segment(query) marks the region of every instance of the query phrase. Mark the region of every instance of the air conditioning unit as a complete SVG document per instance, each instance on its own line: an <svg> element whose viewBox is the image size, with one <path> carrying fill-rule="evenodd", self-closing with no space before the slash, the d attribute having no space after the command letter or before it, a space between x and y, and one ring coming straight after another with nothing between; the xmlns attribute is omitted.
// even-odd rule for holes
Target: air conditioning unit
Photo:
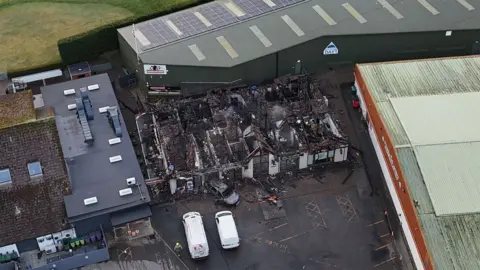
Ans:
<svg viewBox="0 0 480 270"><path fill-rule="evenodd" d="M132 178L128 178L126 179L128 187L129 186L131 186L136 184L136 180L135 177L130 177Z"/></svg>
<svg viewBox="0 0 480 270"><path fill-rule="evenodd" d="M67 110L72 110L76 109L77 105L76 107L76 104L68 104L67 108L69 109Z"/></svg>
<svg viewBox="0 0 480 270"><path fill-rule="evenodd" d="M68 90L64 90L64 95L66 96L75 94L75 89L66 89Z"/></svg>
<svg viewBox="0 0 480 270"><path fill-rule="evenodd" d="M84 203L86 206L89 205L94 204L98 202L97 197L93 197L85 199L84 198Z"/></svg>
<svg viewBox="0 0 480 270"><path fill-rule="evenodd" d="M99 85L97 84L93 84L95 85L90 85L88 86L88 90L91 91L98 90L99 89Z"/></svg>
<svg viewBox="0 0 480 270"><path fill-rule="evenodd" d="M100 113L104 113L107 112L107 111L109 107L110 106L106 106L104 107L100 107L99 110Z"/></svg>
<svg viewBox="0 0 480 270"><path fill-rule="evenodd" d="M119 190L119 195L121 196L125 196L131 194L133 193L131 192L133 192L131 188L127 188L125 189Z"/></svg>
<svg viewBox="0 0 480 270"><path fill-rule="evenodd" d="M121 161L122 161L122 159L121 155L116 155L118 156L114 156L109 158L110 162L111 163L115 163Z"/></svg>

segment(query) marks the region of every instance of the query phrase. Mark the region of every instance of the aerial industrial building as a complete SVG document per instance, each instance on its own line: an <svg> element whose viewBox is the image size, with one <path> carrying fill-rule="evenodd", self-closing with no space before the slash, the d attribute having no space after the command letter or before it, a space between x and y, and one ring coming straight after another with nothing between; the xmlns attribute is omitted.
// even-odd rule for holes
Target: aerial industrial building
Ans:
<svg viewBox="0 0 480 270"><path fill-rule="evenodd" d="M368 125L368 130L380 163L388 189L397 212L404 235L417 269L480 269L478 258L480 243L479 237L480 207L478 201L480 190L478 183L480 138L477 122L480 110L478 105L480 101L480 57L453 57L427 60L419 60L365 64L357 65L355 69L355 85L358 90L362 114Z"/></svg>
<svg viewBox="0 0 480 270"><path fill-rule="evenodd" d="M228 1L216 1L134 25L118 29L118 38L125 65L130 72L137 72L141 87L169 92L169 87L182 87L184 94L191 94L223 84L255 84L294 72L298 64L309 71L327 68L352 67L354 63L473 54L480 52L479 31L466 29L477 29L480 24L479 8L466 1L404 1L362 1L340 2L333 0L232 0Z"/></svg>

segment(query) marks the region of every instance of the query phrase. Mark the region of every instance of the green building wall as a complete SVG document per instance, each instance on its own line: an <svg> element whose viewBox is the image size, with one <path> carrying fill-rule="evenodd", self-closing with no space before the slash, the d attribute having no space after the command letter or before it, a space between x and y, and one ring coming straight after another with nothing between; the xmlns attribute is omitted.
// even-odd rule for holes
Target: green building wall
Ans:
<svg viewBox="0 0 480 270"><path fill-rule="evenodd" d="M141 89L146 89L147 81L149 86L160 86L167 85L178 86L182 83L207 83L240 81L246 84L255 84L294 72L295 63L300 60L303 68L310 72L328 68L351 67L356 63L390 61L438 57L468 55L480 49L480 30L466 30L462 31L453 31L451 36L446 36L446 31L361 35L339 36L325 36L243 64L229 68L184 66L167 66L168 74L163 76L144 76L142 67L137 65L136 55L133 49L119 36L120 49L126 67L131 70L137 70ZM323 51L330 42L334 43L340 52L336 55L323 55ZM147 63L151 64L163 64L161 63Z"/></svg>

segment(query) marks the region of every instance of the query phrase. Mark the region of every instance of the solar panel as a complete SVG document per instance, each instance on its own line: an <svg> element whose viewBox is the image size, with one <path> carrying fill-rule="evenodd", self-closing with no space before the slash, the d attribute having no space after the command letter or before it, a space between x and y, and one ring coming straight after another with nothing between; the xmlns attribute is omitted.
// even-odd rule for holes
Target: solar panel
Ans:
<svg viewBox="0 0 480 270"><path fill-rule="evenodd" d="M214 2L202 5L196 8L176 13L163 17L144 22L137 25L137 30L141 32L151 44L147 46L143 46L142 49L148 49L166 44L203 33L207 31L223 27L258 16L263 15L277 9L303 2L308 0L232 0L228 3L229 8L225 7L225 3Z"/></svg>

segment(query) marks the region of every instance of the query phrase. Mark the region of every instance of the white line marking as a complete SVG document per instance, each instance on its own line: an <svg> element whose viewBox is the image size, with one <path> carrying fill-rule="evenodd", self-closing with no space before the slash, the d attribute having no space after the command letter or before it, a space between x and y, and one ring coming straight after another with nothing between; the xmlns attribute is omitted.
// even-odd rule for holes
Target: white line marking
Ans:
<svg viewBox="0 0 480 270"><path fill-rule="evenodd" d="M263 0L263 2L267 4L267 5L271 7L275 7L277 5L271 0Z"/></svg>
<svg viewBox="0 0 480 270"><path fill-rule="evenodd" d="M144 35L140 30L136 29L134 31L134 35L137 40L144 46L152 45L151 44L151 43Z"/></svg>
<svg viewBox="0 0 480 270"><path fill-rule="evenodd" d="M244 16L245 14L245 12L236 5L235 4L231 2L226 2L228 3L224 3L224 4L229 10L233 12L235 16L240 17Z"/></svg>
<svg viewBox="0 0 480 270"><path fill-rule="evenodd" d="M287 15L280 16L284 21L292 30L293 31L298 35L296 36L301 36L305 35L305 34L295 22Z"/></svg>
<svg viewBox="0 0 480 270"><path fill-rule="evenodd" d="M231 45L226 39L224 36L220 36L216 38L218 42L219 42L229 55L233 59L238 57L239 56L238 54Z"/></svg>
<svg viewBox="0 0 480 270"><path fill-rule="evenodd" d="M392 5L385 0L378 0L378 2L394 16L398 19L401 19L405 17L397 11Z"/></svg>
<svg viewBox="0 0 480 270"><path fill-rule="evenodd" d="M366 23L368 21L354 8L349 3L345 3L341 5L357 20L357 21L362 24Z"/></svg>
<svg viewBox="0 0 480 270"><path fill-rule="evenodd" d="M197 61L202 61L206 59L205 55L202 53L196 44L193 44L188 46L192 52L196 57L199 60Z"/></svg>
<svg viewBox="0 0 480 270"><path fill-rule="evenodd" d="M212 26L212 24L207 20L209 19L207 19L199 12L194 12L194 15L201 21L203 21L201 22L205 24L204 25L208 27Z"/></svg>
<svg viewBox="0 0 480 270"><path fill-rule="evenodd" d="M256 25L252 26L251 25L250 29L262 43L265 47L269 47L273 45L272 44L269 40L263 33Z"/></svg>
<svg viewBox="0 0 480 270"><path fill-rule="evenodd" d="M439 11L428 2L426 1L428 0L417 0L418 2L430 12L434 15L440 14L439 13Z"/></svg>
<svg viewBox="0 0 480 270"><path fill-rule="evenodd" d="M464 6L468 11L471 11L475 9L474 7L465 0L457 0L460 4Z"/></svg>
<svg viewBox="0 0 480 270"><path fill-rule="evenodd" d="M184 34L175 26L175 25L172 21L168 20L166 20L166 24L178 35L180 36Z"/></svg>
<svg viewBox="0 0 480 270"><path fill-rule="evenodd" d="M338 24L333 20L333 18L328 15L319 5L316 5L312 7L322 18L325 22L331 26Z"/></svg>

